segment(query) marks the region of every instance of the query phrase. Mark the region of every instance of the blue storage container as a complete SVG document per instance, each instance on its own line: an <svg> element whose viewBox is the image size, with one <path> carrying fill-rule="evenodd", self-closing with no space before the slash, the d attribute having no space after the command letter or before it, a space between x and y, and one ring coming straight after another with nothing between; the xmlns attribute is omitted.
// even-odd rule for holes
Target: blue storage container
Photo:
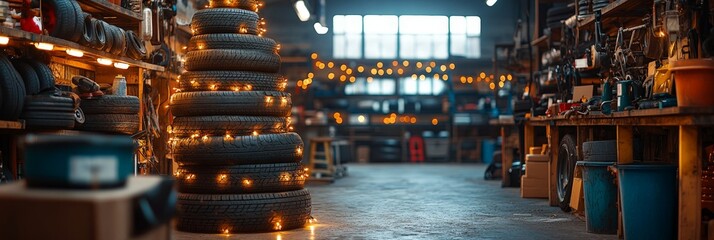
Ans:
<svg viewBox="0 0 714 240"><path fill-rule="evenodd" d="M491 139L484 139L482 142L482 152L481 150L482 155L481 158L484 163L489 164L494 161L493 160L493 155L495 151L495 149L496 141Z"/></svg>
<svg viewBox="0 0 714 240"><path fill-rule="evenodd" d="M586 228L587 232L601 234L616 234L618 229L617 210L617 188L614 175L608 171L608 167L614 165L614 163L602 162L590 162L580 161L576 164L582 167L582 171L584 198L586 221Z"/></svg>
<svg viewBox="0 0 714 240"><path fill-rule="evenodd" d="M631 164L617 165L622 205L622 214L625 239L646 239L650 240L663 239L677 239L677 206L678 202L677 187L677 166L673 165Z"/></svg>

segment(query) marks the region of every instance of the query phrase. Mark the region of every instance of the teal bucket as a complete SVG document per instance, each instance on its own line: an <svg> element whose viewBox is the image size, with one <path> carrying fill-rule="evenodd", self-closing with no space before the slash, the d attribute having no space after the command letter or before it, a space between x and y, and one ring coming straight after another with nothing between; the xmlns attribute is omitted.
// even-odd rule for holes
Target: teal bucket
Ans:
<svg viewBox="0 0 714 240"><path fill-rule="evenodd" d="M605 234L616 234L618 229L617 210L617 188L614 175L608 171L608 167L614 165L614 163L602 162L590 162L580 161L576 164L582 167L584 198L586 221L586 229L588 233Z"/></svg>
<svg viewBox="0 0 714 240"><path fill-rule="evenodd" d="M650 240L661 239L677 239L677 206L678 202L677 191L677 166L673 165L631 164L617 165L622 205L622 214L625 239L646 239Z"/></svg>

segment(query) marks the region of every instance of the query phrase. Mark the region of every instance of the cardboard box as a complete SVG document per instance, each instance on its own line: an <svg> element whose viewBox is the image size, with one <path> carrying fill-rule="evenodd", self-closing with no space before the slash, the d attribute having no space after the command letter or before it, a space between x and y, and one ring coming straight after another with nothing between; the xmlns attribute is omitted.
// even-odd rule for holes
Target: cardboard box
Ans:
<svg viewBox="0 0 714 240"><path fill-rule="evenodd" d="M133 212L133 199L157 186L161 182L161 177L130 177L126 187L109 190L69 190L47 189L29 189L25 187L25 182L21 181L0 186L0 236L5 239L58 239L87 240L93 239L100 240L149 239L170 239L170 224L167 223L140 236L132 236Z"/></svg>
<svg viewBox="0 0 714 240"><path fill-rule="evenodd" d="M525 160L526 158L526 163L537 162L549 162L550 158L548 155L540 154L527 154Z"/></svg>
<svg viewBox="0 0 714 240"><path fill-rule="evenodd" d="M524 176L521 179L521 198L548 198L549 194L548 185L548 179L535 179Z"/></svg>
<svg viewBox="0 0 714 240"><path fill-rule="evenodd" d="M525 176L532 179L541 179L546 180L548 179L548 175L549 163L545 162L528 162L530 163L526 163L526 172Z"/></svg>
<svg viewBox="0 0 714 240"><path fill-rule="evenodd" d="M570 202L569 206L572 208L574 213L584 212L584 203L583 186L583 182L581 178L573 178L573 182L571 194Z"/></svg>

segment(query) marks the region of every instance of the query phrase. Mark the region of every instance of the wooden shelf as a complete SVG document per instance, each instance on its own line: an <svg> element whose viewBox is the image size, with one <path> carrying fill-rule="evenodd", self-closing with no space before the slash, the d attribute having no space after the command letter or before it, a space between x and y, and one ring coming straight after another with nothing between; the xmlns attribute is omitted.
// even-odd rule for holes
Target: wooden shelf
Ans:
<svg viewBox="0 0 714 240"><path fill-rule="evenodd" d="M654 0L622 0L611 3L601 10L602 16L601 14L603 31L610 32L609 29L615 29L624 24L626 24L630 21L641 21L644 16L651 11L651 6ZM594 26L595 18L593 14L579 21L578 27L582 29L587 29L594 30Z"/></svg>
<svg viewBox="0 0 714 240"><path fill-rule="evenodd" d="M22 121L8 121L0 120L0 130L20 130L24 129L24 122Z"/></svg>
<svg viewBox="0 0 714 240"><path fill-rule="evenodd" d="M129 57L119 57L115 55L83 46L74 42L49 36L32 33L16 29L4 27L0 27L0 34L11 38L10 44L17 45L19 40L20 43L30 44L36 42L41 42L53 44L55 45L55 50L51 51L47 51L54 57L65 58L69 60L80 62L95 66L110 67L110 66L101 65L96 62L96 58L107 58L126 63L131 66L158 71L164 71L164 67L128 58ZM71 48L83 51L85 55L80 58L68 56L64 50L68 48Z"/></svg>
<svg viewBox="0 0 714 240"><path fill-rule="evenodd" d="M559 116L552 118L542 117L536 117L529 119L532 125L537 126L543 126L547 125L556 126L600 126L609 125L613 126L618 125L643 126L710 126L714 125L714 108L669 107L671 108L635 110L623 112L615 112L609 115L602 114L601 112L592 112L586 116L575 116L569 119Z"/></svg>
<svg viewBox="0 0 714 240"><path fill-rule="evenodd" d="M547 47L547 44L548 36L544 35L536 39L531 42L531 45L535 47L543 48Z"/></svg>
<svg viewBox="0 0 714 240"><path fill-rule="evenodd" d="M79 3L83 11L90 14L94 17L105 21L111 24L119 26L132 26L135 28L143 19L141 14L134 12L130 10L104 0L78 0L77 2Z"/></svg>

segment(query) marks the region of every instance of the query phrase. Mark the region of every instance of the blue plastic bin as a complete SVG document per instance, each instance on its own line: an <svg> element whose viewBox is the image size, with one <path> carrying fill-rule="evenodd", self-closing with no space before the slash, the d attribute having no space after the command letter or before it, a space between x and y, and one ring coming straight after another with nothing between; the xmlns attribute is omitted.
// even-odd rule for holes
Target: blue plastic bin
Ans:
<svg viewBox="0 0 714 240"><path fill-rule="evenodd" d="M484 139L482 142L482 161L487 164L489 164L494 161L493 160L493 155L496 150L495 148L496 142L495 140L489 139Z"/></svg>
<svg viewBox="0 0 714 240"><path fill-rule="evenodd" d="M616 234L618 229L617 212L617 188L614 175L608 171L608 167L614 165L614 163L602 162L590 162L580 161L576 164L582 167L582 171L584 198L586 221L586 229L588 233L607 234Z"/></svg>
<svg viewBox="0 0 714 240"><path fill-rule="evenodd" d="M677 187L677 166L670 165L637 164L617 165L622 207L624 234L625 239L646 239L650 240L661 239L677 239L677 206L678 202Z"/></svg>

